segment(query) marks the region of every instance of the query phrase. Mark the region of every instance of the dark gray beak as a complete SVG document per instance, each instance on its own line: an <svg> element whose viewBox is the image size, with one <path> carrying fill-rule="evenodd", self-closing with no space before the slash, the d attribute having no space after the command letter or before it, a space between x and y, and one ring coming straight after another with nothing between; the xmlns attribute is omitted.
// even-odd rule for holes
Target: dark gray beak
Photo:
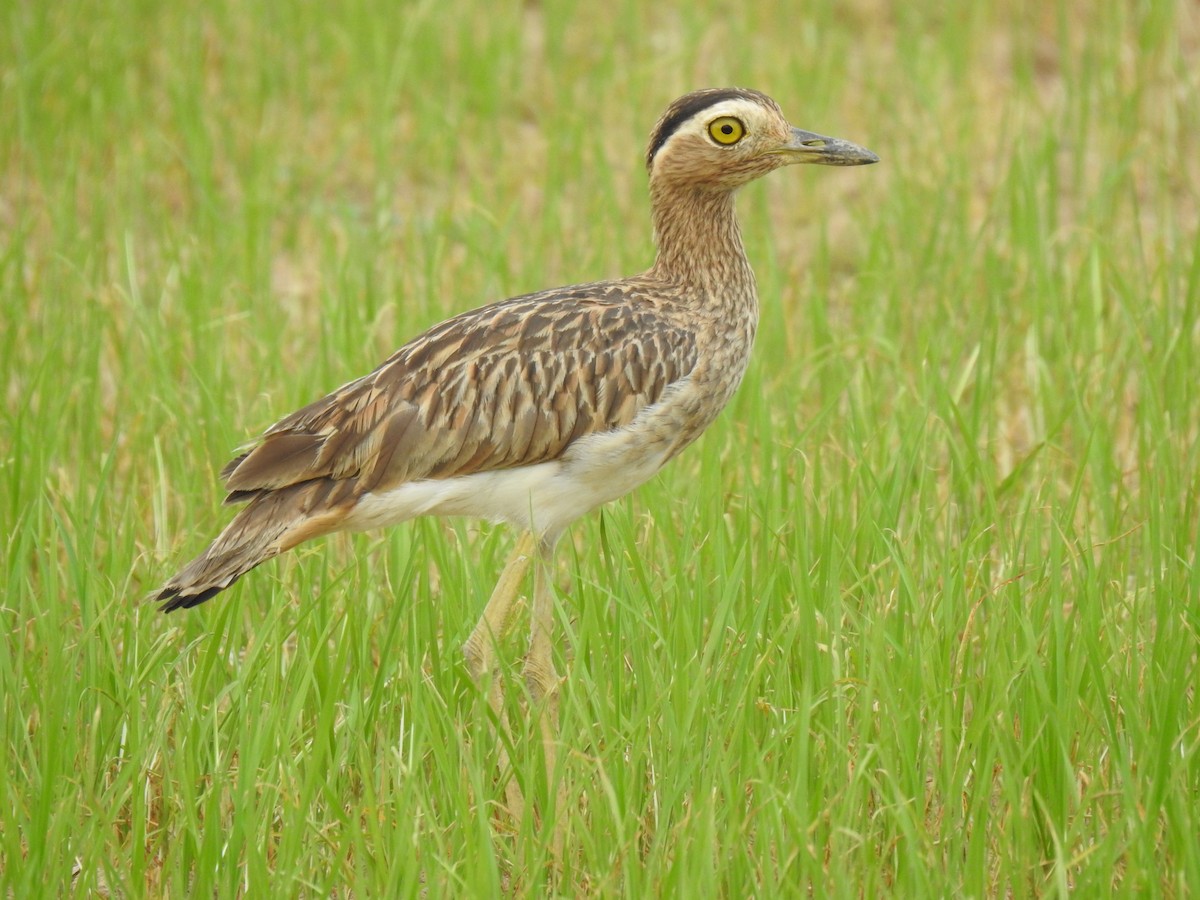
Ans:
<svg viewBox="0 0 1200 900"><path fill-rule="evenodd" d="M838 166L855 166L872 164L879 162L879 157L872 152L851 142L793 128L789 140L771 153L786 156L789 163L805 163Z"/></svg>

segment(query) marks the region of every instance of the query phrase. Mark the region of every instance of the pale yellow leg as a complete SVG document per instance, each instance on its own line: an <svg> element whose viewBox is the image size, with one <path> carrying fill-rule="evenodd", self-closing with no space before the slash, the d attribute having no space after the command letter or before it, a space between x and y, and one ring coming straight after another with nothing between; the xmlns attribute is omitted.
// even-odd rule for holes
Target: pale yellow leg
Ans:
<svg viewBox="0 0 1200 900"><path fill-rule="evenodd" d="M497 643L502 636L512 607L518 595L521 584L532 561L535 543L532 534L526 532L521 535L500 576L482 615L463 647L469 671L474 679L478 680L493 671Z"/></svg>
<svg viewBox="0 0 1200 900"><path fill-rule="evenodd" d="M535 586L531 619L530 644L524 663L523 673L532 701L539 705L544 701L554 701L557 695L558 679L552 660L554 624L554 605L550 566L544 556L540 556L535 571Z"/></svg>
<svg viewBox="0 0 1200 900"><path fill-rule="evenodd" d="M549 548L542 548L535 571L535 585L529 650L525 659L523 673L530 696L532 711L538 718L542 741L548 792L555 797L555 824L551 848L556 863L561 860L563 837L564 787L558 783L556 775L556 760L558 733L558 697L559 679L553 664L554 604L551 567L549 563Z"/></svg>
<svg viewBox="0 0 1200 900"><path fill-rule="evenodd" d="M495 674L496 645L503 635L511 609L518 595L523 580L532 561L534 540L531 534L525 532L518 541L500 576L481 617L463 647L469 671L475 681L481 685L488 679L488 700L500 728L497 765L502 775L508 774L505 790L509 813L517 823L523 818L524 802L518 783L511 773L506 744L511 742L511 732L504 707L501 681Z"/></svg>

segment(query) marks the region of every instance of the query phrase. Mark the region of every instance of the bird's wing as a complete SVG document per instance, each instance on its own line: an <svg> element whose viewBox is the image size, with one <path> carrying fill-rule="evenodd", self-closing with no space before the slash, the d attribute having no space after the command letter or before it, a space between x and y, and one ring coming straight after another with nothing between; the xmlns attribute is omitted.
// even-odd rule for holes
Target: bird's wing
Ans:
<svg viewBox="0 0 1200 900"><path fill-rule="evenodd" d="M233 503L259 493L318 478L354 479L354 495L423 478L439 478L526 465L558 458L577 438L623 426L696 365L696 336L650 303L630 303L631 286L600 283L519 297L453 317L403 346L376 370L277 422L250 451L231 461L221 472Z"/></svg>

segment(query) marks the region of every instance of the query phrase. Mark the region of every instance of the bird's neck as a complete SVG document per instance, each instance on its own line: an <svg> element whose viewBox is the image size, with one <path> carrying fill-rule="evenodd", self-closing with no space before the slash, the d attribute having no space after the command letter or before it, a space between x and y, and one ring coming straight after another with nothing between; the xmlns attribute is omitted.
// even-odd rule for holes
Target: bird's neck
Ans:
<svg viewBox="0 0 1200 900"><path fill-rule="evenodd" d="M700 289L701 295L720 302L718 298L741 298L754 304L755 292L754 277L745 253L735 212L734 197L732 191L712 191L661 183L651 183L652 218L658 255L650 274L660 278Z"/></svg>

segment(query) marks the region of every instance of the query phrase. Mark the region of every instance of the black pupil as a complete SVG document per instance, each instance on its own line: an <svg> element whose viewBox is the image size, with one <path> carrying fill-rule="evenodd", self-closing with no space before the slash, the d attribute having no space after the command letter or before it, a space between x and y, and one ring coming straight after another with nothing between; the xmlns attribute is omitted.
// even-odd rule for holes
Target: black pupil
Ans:
<svg viewBox="0 0 1200 900"><path fill-rule="evenodd" d="M733 126L729 124L726 124L721 127L722 134L729 135L733 133Z"/></svg>

